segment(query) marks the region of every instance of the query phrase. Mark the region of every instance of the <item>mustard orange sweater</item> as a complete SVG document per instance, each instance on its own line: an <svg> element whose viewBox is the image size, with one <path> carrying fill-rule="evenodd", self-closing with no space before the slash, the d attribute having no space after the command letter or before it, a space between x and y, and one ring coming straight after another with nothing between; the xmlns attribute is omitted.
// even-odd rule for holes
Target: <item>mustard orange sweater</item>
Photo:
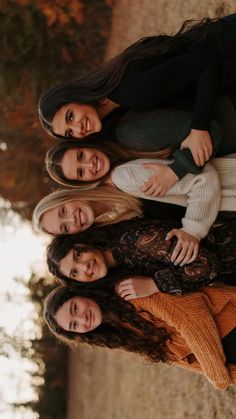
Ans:
<svg viewBox="0 0 236 419"><path fill-rule="evenodd" d="M236 382L236 364L226 364L221 339L227 335L232 329L236 327L236 287L206 287L199 292L182 296L173 296L159 292L149 297L130 301L139 309L145 310L153 316L146 314L158 327L164 327L170 334L170 340L166 343L168 361L182 367L204 375L213 383L216 388L223 389Z"/></svg>

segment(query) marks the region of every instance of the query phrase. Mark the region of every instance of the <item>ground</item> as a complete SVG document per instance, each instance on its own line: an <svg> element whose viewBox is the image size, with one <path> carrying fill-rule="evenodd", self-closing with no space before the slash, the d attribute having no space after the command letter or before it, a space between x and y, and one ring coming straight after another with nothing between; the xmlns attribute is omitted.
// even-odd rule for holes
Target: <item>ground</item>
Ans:
<svg viewBox="0 0 236 419"><path fill-rule="evenodd" d="M68 396L68 412L67 419L191 419L232 419L236 417L236 386L224 391L216 390L205 378L175 367L146 363L140 358L133 355L104 349L90 348L86 346L75 352L71 352L70 360ZM143 36L163 32L171 33L178 29L183 21L190 18L201 18L205 16L215 17L236 11L236 0L227 1L211 0L117 0L115 5L110 39L107 50L107 57L111 57L135 40Z"/></svg>

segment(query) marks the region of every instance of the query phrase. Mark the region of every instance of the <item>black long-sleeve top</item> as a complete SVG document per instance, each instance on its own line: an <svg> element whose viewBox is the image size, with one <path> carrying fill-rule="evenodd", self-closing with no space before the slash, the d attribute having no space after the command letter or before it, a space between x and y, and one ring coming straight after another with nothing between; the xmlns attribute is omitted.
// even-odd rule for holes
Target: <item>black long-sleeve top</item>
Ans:
<svg viewBox="0 0 236 419"><path fill-rule="evenodd" d="M214 46L203 48L198 47L181 54L168 56L155 56L147 57L133 61L128 65L123 78L119 85L109 94L109 98L115 102L129 109L140 110L155 108L161 106L171 106L186 98L193 97L195 106L192 124L192 128L200 130L208 130L212 115L212 109L217 95L222 91L222 87L226 89L233 86L236 87L236 83L235 76L231 77L234 72L236 61L236 14L234 14L222 19L218 23L219 38Z"/></svg>
<svg viewBox="0 0 236 419"><path fill-rule="evenodd" d="M220 61L216 51L208 48L201 50L195 50L170 59L164 63L160 57L153 57L143 60L138 60L130 64L127 69L123 79L117 88L113 90L109 96L111 100L129 109L139 110L155 108L161 106L170 106L190 96L195 96L195 107L192 128L203 130L208 130L211 117L212 108L216 97L219 92L221 69Z"/></svg>
<svg viewBox="0 0 236 419"><path fill-rule="evenodd" d="M236 219L225 218L215 222L206 238L200 245L199 253L195 261L182 267L174 265L171 261L171 256L177 239L166 241L165 238L168 232L173 228L178 227L178 224L172 220L139 220L125 221L115 226L109 227L105 229L112 254L117 264L117 269L125 267L132 271L132 276L138 275L151 276L154 280L159 290L173 294L180 295L186 292L199 290L202 287L209 284L219 282L231 284L235 284L236 266ZM102 227L98 230L101 234Z"/></svg>

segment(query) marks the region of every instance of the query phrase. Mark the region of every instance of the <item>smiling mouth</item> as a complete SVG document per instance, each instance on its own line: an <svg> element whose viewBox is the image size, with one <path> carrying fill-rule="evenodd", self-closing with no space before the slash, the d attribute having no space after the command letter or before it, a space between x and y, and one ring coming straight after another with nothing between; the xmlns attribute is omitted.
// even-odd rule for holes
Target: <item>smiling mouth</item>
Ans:
<svg viewBox="0 0 236 419"><path fill-rule="evenodd" d="M89 322L88 327L90 328L91 327L91 323L92 317L91 308L89 311L89 316L88 320Z"/></svg>
<svg viewBox="0 0 236 419"><path fill-rule="evenodd" d="M80 131L80 135L85 136L83 135L87 135L86 134L91 132L93 128L90 120L86 117L84 119L80 121L78 125L79 125Z"/></svg>
<svg viewBox="0 0 236 419"><path fill-rule="evenodd" d="M87 218L84 212L80 209L79 210L79 218L80 226L82 227L86 224L87 220Z"/></svg>
<svg viewBox="0 0 236 419"><path fill-rule="evenodd" d="M97 270L97 263L95 259L93 261L91 273L91 276L95 274Z"/></svg>
<svg viewBox="0 0 236 419"><path fill-rule="evenodd" d="M97 156L95 156L95 174L98 174L103 168L103 161Z"/></svg>
<svg viewBox="0 0 236 419"><path fill-rule="evenodd" d="M92 129L91 123L89 119L87 117L86 120L86 132L90 132Z"/></svg>

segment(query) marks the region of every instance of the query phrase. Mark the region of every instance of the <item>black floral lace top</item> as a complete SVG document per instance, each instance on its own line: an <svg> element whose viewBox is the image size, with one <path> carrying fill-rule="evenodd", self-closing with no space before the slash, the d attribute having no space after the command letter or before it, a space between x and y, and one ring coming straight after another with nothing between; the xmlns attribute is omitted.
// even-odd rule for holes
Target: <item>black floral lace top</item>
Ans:
<svg viewBox="0 0 236 419"><path fill-rule="evenodd" d="M206 285L218 282L233 283L236 272L236 219L226 219L221 221L217 221L212 227L206 239L201 242L198 256L195 261L182 267L174 265L171 261L171 256L177 240L173 239L169 241L164 240L167 234L171 229L179 226L173 225L173 221L143 220L139 220L127 223L127 229L125 222L121 224L120 233L113 236L112 254L118 265L122 265L132 269L134 275L141 274L148 276L152 276L159 290L172 294L179 295L189 291L195 291Z"/></svg>

